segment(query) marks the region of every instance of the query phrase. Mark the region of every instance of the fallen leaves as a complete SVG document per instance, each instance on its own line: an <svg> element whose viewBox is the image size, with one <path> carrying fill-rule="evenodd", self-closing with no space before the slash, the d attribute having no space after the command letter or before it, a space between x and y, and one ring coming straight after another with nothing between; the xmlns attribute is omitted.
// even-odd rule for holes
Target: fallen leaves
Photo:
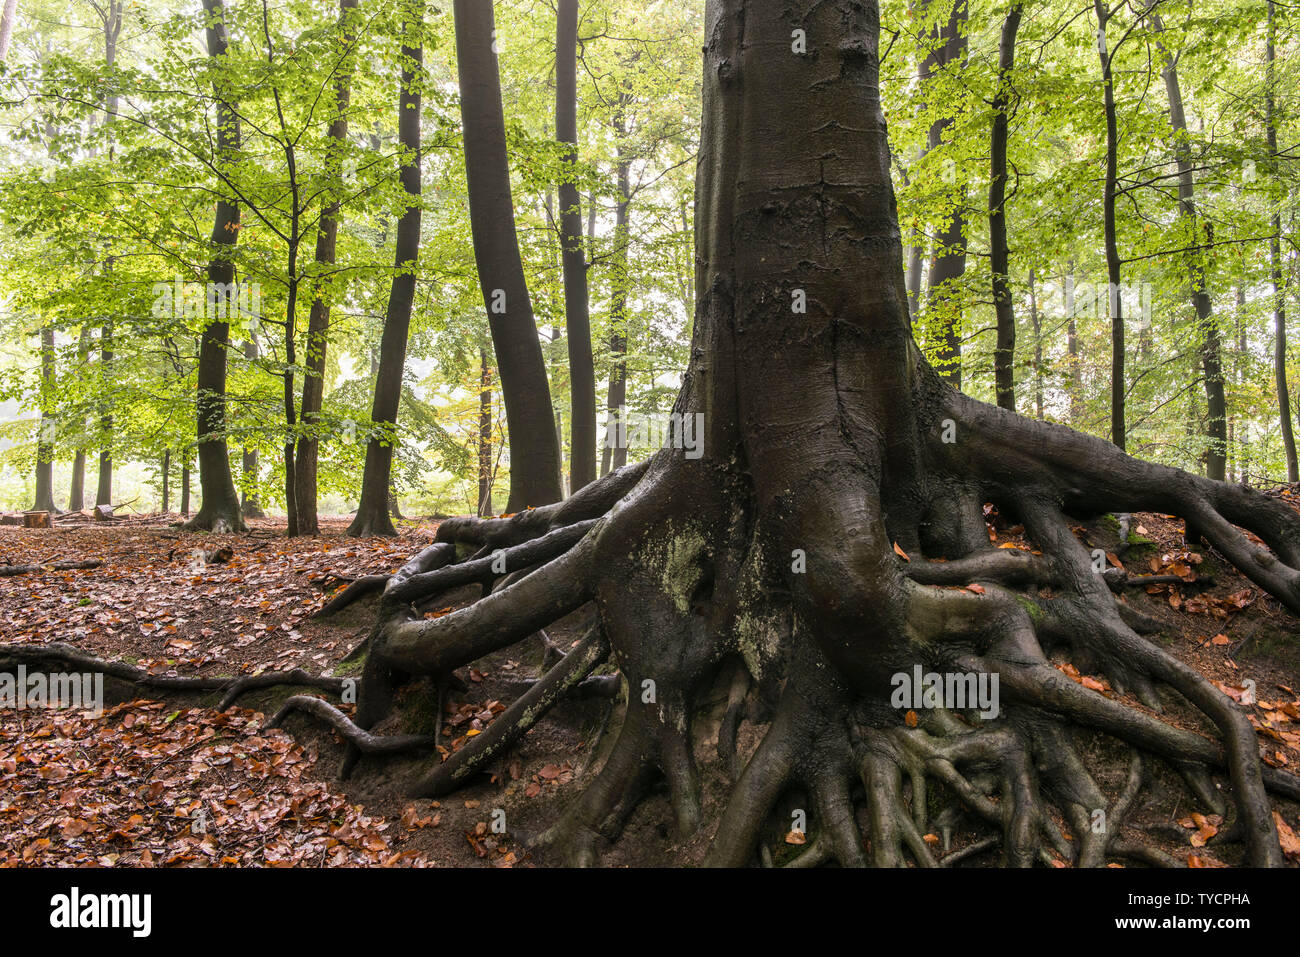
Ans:
<svg viewBox="0 0 1300 957"><path fill-rule="evenodd" d="M281 731L262 731L262 715L239 708L224 712L195 708L169 712L162 702L138 700L115 706L96 718L90 711L8 712L0 716L0 832L7 837L0 851L0 866L166 866L427 865L421 854L393 849L385 820L367 815L322 783L305 776L316 758ZM402 815L408 827L436 826L437 820Z"/></svg>

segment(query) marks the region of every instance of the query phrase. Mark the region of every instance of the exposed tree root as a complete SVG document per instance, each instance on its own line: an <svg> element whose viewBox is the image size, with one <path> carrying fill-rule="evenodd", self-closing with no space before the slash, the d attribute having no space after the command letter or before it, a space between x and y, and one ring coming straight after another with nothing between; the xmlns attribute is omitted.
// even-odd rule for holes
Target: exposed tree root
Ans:
<svg viewBox="0 0 1300 957"><path fill-rule="evenodd" d="M289 714L297 710L304 711L324 721L341 735L355 748L367 755L392 755L420 749L433 749L436 745L436 737L429 735L403 735L385 736L375 735L358 727L349 717L323 699L304 695L296 695L286 700L277 713L267 722L266 727L272 729L280 727Z"/></svg>

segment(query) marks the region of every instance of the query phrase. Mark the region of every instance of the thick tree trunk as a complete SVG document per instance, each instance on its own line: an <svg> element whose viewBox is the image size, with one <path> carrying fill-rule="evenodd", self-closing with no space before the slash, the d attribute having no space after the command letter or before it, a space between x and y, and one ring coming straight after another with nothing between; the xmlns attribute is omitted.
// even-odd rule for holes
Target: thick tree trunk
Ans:
<svg viewBox="0 0 1300 957"><path fill-rule="evenodd" d="M492 5L478 0L454 0L457 59L471 223L475 256L494 346L498 375L504 401L511 453L510 488L507 512L554 502L562 498L560 453L554 430L554 414L542 354L520 254L514 219L499 76L495 50L495 29Z"/></svg>
<svg viewBox="0 0 1300 957"><path fill-rule="evenodd" d="M1017 3L1008 13L1003 25L999 49L998 86L993 105L993 118L990 151L991 169L989 193L990 253L993 296L997 330L994 356L996 405L1015 411L1014 370L1016 328L1009 269L1009 252L1007 236L1006 199L1009 126L1014 91L1012 85L1016 38L1022 15L1022 7Z"/></svg>
<svg viewBox="0 0 1300 957"><path fill-rule="evenodd" d="M596 479L596 412L594 363L592 353L586 260L582 240L582 214L578 189L572 175L577 163L577 97L576 74L578 15L578 0L558 0L556 59L556 138L566 148L562 156L562 177L558 187L560 229L563 252L566 328L571 398L570 451L570 493L575 492Z"/></svg>
<svg viewBox="0 0 1300 957"><path fill-rule="evenodd" d="M1227 437L1226 432L1227 408L1222 363L1221 336L1214 317L1201 249L1193 248L1187 259L1192 302L1201 331L1201 353L1207 408L1207 438L1206 465L1209 478L1222 481L1226 478ZM1193 173L1184 108L1175 57L1158 42L1158 46L1164 58L1163 71L1169 105L1169 114L1178 174L1180 215L1188 225L1189 245L1196 247L1202 228L1198 220ZM1163 33L1163 24L1152 0L1147 7L1157 36Z"/></svg>
<svg viewBox="0 0 1300 957"><path fill-rule="evenodd" d="M406 18L403 30L402 69L398 111L398 138L404 154L400 177L408 204L397 224L395 240L395 272L391 282L381 342L371 419L385 434L372 437L368 442L359 509L347 532L350 536L396 535L389 510L394 446L408 336L416 285L416 270L420 245L421 203L421 86L423 82L423 37L425 8L422 0L406 0Z"/></svg>
<svg viewBox="0 0 1300 957"><path fill-rule="evenodd" d="M937 246L929 267L926 310L930 333L939 343L935 352L938 370L954 388L960 389L962 384L961 356L963 311L959 286L966 267L965 184L959 172L950 190L951 204L950 215L937 237ZM944 43L935 53L935 68L964 62L967 48L966 31L968 12L966 0L954 0L949 20L939 34ZM942 144L944 134L954 123L952 116L945 116L931 126L927 143L932 152Z"/></svg>
<svg viewBox="0 0 1300 957"><path fill-rule="evenodd" d="M1280 214L1275 212L1272 219L1272 235L1270 239L1270 276L1273 300L1274 336L1274 372L1279 408L1279 422L1285 455L1288 481L1293 483L1300 480L1286 366L1288 347L1287 343L1285 295L1280 244L1282 230ZM1277 163L1278 150L1275 93L1276 86L1275 63L1276 29L1274 0L1268 0L1267 17L1266 68L1265 96L1267 141L1271 162Z"/></svg>
<svg viewBox="0 0 1300 957"><path fill-rule="evenodd" d="M1109 318L1111 326L1112 353L1111 372L1111 442L1122 450L1126 447L1126 411L1125 334L1122 299L1119 293L1122 265L1118 250L1116 230L1116 200L1118 192L1118 129L1112 67L1114 51L1108 51L1106 33L1110 13L1107 0L1096 0L1094 5L1098 23L1098 46L1104 90L1104 108L1106 128L1106 165L1103 198L1103 217L1105 256L1107 265Z"/></svg>
<svg viewBox="0 0 1300 957"><path fill-rule="evenodd" d="M246 529L230 466L226 437L227 425L226 385L229 324L220 319L209 322L203 331L200 344L197 375L197 441L202 502L200 510L187 525L193 529L242 531ZM207 275L209 283L230 288L236 277L232 257L240 223L239 205L231 200L221 199L216 202ZM208 56L218 62L225 56L229 43L222 0L203 0L203 8L209 20L206 30ZM239 117L222 98L219 87L216 91L217 134L216 147L218 155L232 155L240 146Z"/></svg>
<svg viewBox="0 0 1300 957"><path fill-rule="evenodd" d="M37 451L35 469L35 489L33 510L57 513L53 495L53 463L55 455L54 433L56 425L53 409L55 386L55 334L53 328L47 326L40 330L41 381L40 388L40 403L41 413L38 429Z"/></svg>

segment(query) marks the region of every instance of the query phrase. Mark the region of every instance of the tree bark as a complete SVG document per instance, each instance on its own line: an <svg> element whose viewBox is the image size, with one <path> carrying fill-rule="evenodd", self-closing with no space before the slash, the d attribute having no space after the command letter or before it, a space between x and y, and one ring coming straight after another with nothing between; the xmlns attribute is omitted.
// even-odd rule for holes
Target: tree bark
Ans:
<svg viewBox="0 0 1300 957"><path fill-rule="evenodd" d="M398 139L404 155L399 177L408 203L396 227L394 269L382 335L371 419L384 433L371 437L368 443L358 512L347 531L350 536L397 535L389 511L394 446L409 328L416 286L416 273L420 244L421 204L421 86L423 82L423 40L425 9L423 0L406 0L403 33L401 83L398 108Z"/></svg>
<svg viewBox="0 0 1300 957"><path fill-rule="evenodd" d="M1274 372L1279 408L1279 422L1285 455L1288 481L1292 483L1300 481L1287 375L1287 346L1285 292L1283 280L1280 242L1282 230L1280 213L1274 211L1269 251L1274 323ZM1275 65L1276 28L1274 0L1268 0L1267 11L1266 78L1265 89L1266 131L1270 162L1276 164L1278 158L1277 121L1275 95L1276 84Z"/></svg>
<svg viewBox="0 0 1300 957"><path fill-rule="evenodd" d="M260 504L256 489L256 485L259 475L259 454L256 446L245 446L242 451L241 466L244 489L240 494L241 512L244 518L265 519L265 513ZM245 359L251 364L260 357L260 348L255 337L251 334L244 344ZM255 489L251 494L246 490L249 488Z"/></svg>
<svg viewBox="0 0 1300 957"><path fill-rule="evenodd" d="M994 356L996 405L1015 411L1014 372L1016 329L1009 270L1006 206L1009 124L1014 92L1011 75L1014 67L1015 45L1023 8L1018 4L1010 9L1003 25L999 48L998 85L993 104L989 198L990 250L993 296L997 330Z"/></svg>
<svg viewBox="0 0 1300 957"><path fill-rule="evenodd" d="M516 234L495 41L493 5L477 0L454 0L457 60L471 224L475 256L497 362L497 370L504 401L511 453L510 484L507 512L554 502L562 498L560 454L554 428L554 415L545 368Z"/></svg>
<svg viewBox="0 0 1300 957"><path fill-rule="evenodd" d="M1227 409L1223 372L1221 339L1207 287L1207 278L1200 248L1193 248L1188 255L1188 269L1192 303L1201 331L1201 353L1207 408L1207 437L1206 466L1209 479L1226 480L1227 426ZM1195 188L1183 101L1175 56L1158 41L1157 46L1164 58L1163 71L1169 105L1169 114L1178 174L1179 214L1188 225L1189 245L1197 245L1201 231L1195 199ZM1148 10L1158 38L1165 31L1155 6L1157 0L1150 0Z"/></svg>
<svg viewBox="0 0 1300 957"><path fill-rule="evenodd" d="M113 345L114 326L111 319L105 319L100 328L100 365L102 388L99 416L99 432L100 448L96 500L95 505L112 505L112 475L113 465L112 450L114 438L114 423L111 398L106 394L112 391L111 370L114 356Z"/></svg>
<svg viewBox="0 0 1300 957"><path fill-rule="evenodd" d="M1104 243L1108 282L1108 310L1111 327L1111 442L1122 450L1126 448L1126 410L1125 335L1122 298L1119 294L1122 266L1118 250L1116 231L1116 213L1118 149L1118 131L1112 67L1114 51L1108 51L1106 33L1110 15L1107 0L1095 0L1094 6L1098 22L1098 47L1103 83L1106 132L1106 163L1103 200Z"/></svg>
<svg viewBox="0 0 1300 957"><path fill-rule="evenodd" d="M85 508L84 493L86 454L84 446L84 430L85 422L83 417L80 423L79 433L73 462L68 507L70 511L79 511ZM89 327L83 324L79 334L77 353L79 362L84 369L89 359L90 349L90 336Z"/></svg>
<svg viewBox="0 0 1300 957"><path fill-rule="evenodd" d="M951 216L938 234L936 247L929 267L926 309L931 334L939 341L935 353L939 371L953 387L960 390L962 383L961 353L962 316L960 282L966 267L965 183L957 172L956 182L951 185ZM935 68L964 62L967 48L965 32L968 20L967 0L954 0L950 18L940 32L943 44L935 53ZM945 116L931 125L927 146L931 152L942 144L944 134L954 123L953 117Z"/></svg>
<svg viewBox="0 0 1300 957"><path fill-rule="evenodd" d="M0 15L0 62L5 61L10 46L16 17L17 0L4 0L3 11Z"/></svg>
<svg viewBox="0 0 1300 957"><path fill-rule="evenodd" d="M625 430L627 387L628 322L627 307L630 284L629 267L630 221L630 163L624 152L625 129L621 111L614 120L620 152L616 162L617 189L614 234L614 245L610 276L611 288L609 348L611 361L607 400L607 425L602 447L601 476L626 465L628 451Z"/></svg>
<svg viewBox="0 0 1300 957"><path fill-rule="evenodd" d="M161 512L165 514L169 511L170 501L170 484L171 450L166 448L163 453L161 467Z"/></svg>
<svg viewBox="0 0 1300 957"><path fill-rule="evenodd" d="M320 415L323 405L324 381L330 322L330 303L319 278L308 320L304 380L301 402L302 436L298 439L294 475L296 485L297 533L303 535L319 535L317 490ZM335 89L336 113L327 134L335 151L328 160L336 188L342 190L342 151L346 144L348 133L352 56L345 51L343 63L339 65ZM316 266L325 274L331 272L336 261L338 228L341 203L337 197L327 203L320 216L315 252ZM354 39L349 17L357 9L359 0L339 0L342 45L350 48Z"/></svg>
<svg viewBox="0 0 1300 957"><path fill-rule="evenodd" d="M57 512L53 496L53 462L55 455L54 435L56 420L51 411L55 389L55 333L52 327L47 326L40 329L40 354L41 362L40 405L41 413L39 421L35 473L34 511Z"/></svg>
<svg viewBox="0 0 1300 957"><path fill-rule="evenodd" d="M556 138L564 147L561 179L558 187L559 217L563 256L566 327L571 398L570 447L570 494L575 492L596 479L596 412L594 363L592 354L586 257L583 249L581 200L574 176L577 162L577 93L576 72L578 17L578 0L558 0L556 52Z"/></svg>
<svg viewBox="0 0 1300 957"><path fill-rule="evenodd" d="M476 514L481 517L494 515L492 501L493 468L492 457L492 378L487 349L480 349L479 420L478 463L478 501Z"/></svg>
<svg viewBox="0 0 1300 957"><path fill-rule="evenodd" d="M187 525L193 529L246 531L230 466L226 437L227 427L226 385L229 326L225 320L215 319L204 327L200 344L197 375L197 440L202 503L199 511ZM232 257L240 224L240 208L233 200L222 198L215 205L214 224L210 240L211 252L207 273L208 282L230 288L236 274ZM221 83L217 81L214 88L217 117L216 151L219 156L232 156L240 147L239 117L224 98ZM229 43L222 0L202 0L207 21L206 32L208 55L217 64L225 57ZM182 511L187 512L188 499L186 495Z"/></svg>

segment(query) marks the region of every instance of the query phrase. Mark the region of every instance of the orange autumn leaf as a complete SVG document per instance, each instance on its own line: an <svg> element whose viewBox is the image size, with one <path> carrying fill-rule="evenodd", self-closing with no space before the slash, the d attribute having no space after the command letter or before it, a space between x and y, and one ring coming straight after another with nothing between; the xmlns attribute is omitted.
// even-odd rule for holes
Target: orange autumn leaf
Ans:
<svg viewBox="0 0 1300 957"><path fill-rule="evenodd" d="M910 558L904 550L899 546L897 542L893 542L893 551L905 561L910 562Z"/></svg>
<svg viewBox="0 0 1300 957"><path fill-rule="evenodd" d="M904 716L905 724L909 727L914 728L918 726L919 720L917 713L912 710L908 710Z"/></svg>

